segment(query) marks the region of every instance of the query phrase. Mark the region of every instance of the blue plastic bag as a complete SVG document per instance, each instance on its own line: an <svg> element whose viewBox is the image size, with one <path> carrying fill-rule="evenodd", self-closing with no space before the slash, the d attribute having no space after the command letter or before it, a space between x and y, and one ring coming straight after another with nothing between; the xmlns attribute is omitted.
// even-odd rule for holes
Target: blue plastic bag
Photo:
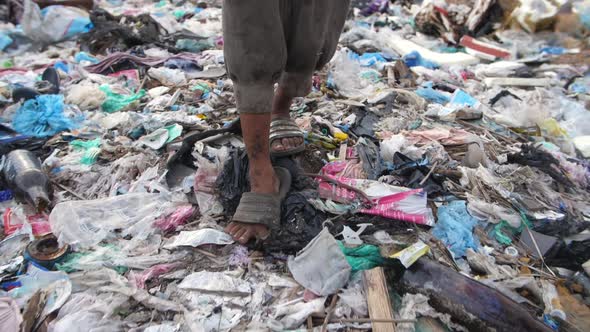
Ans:
<svg viewBox="0 0 590 332"><path fill-rule="evenodd" d="M463 257L467 248L471 248L475 250L479 247L479 240L473 236L473 229L478 221L468 213L465 201L451 201L448 205L439 206L437 215L439 220L432 230L432 234L448 246L455 258Z"/></svg>
<svg viewBox="0 0 590 332"><path fill-rule="evenodd" d="M13 43L13 39L11 37L4 33L0 33L0 51L2 51Z"/></svg>
<svg viewBox="0 0 590 332"><path fill-rule="evenodd" d="M439 67L439 65L433 62L423 58L418 51L412 51L412 52L408 54L403 57L403 61L405 62L408 67L422 66L431 69L435 69Z"/></svg>
<svg viewBox="0 0 590 332"><path fill-rule="evenodd" d="M74 129L78 126L78 122L64 116L64 100L62 95L38 95L35 99L27 100L17 111L12 122L13 127L17 132L28 135L38 137L45 137L52 136L62 131Z"/></svg>
<svg viewBox="0 0 590 332"><path fill-rule="evenodd" d="M452 96L450 101L450 105L459 107L468 106L475 108L480 104L478 100L470 95L466 92L460 89L456 89Z"/></svg>
<svg viewBox="0 0 590 332"><path fill-rule="evenodd" d="M348 54L349 58L356 61L360 63L361 66L367 67L375 65L375 64L388 62L388 60L381 54L383 53L368 52L364 53L365 54L360 55L354 52L349 52Z"/></svg>
<svg viewBox="0 0 590 332"><path fill-rule="evenodd" d="M561 55L565 53L568 50L562 47L557 47L547 46L540 49L541 53L553 55Z"/></svg>
<svg viewBox="0 0 590 332"><path fill-rule="evenodd" d="M89 31L94 27L87 12L81 9L73 7L58 5L49 6L41 10L37 4L29 0L24 2L23 16L21 22L22 29L25 35L37 43L48 44L59 42L68 39Z"/></svg>
<svg viewBox="0 0 590 332"><path fill-rule="evenodd" d="M83 61L87 61L92 63L94 64L99 62L100 61L96 58L84 52L79 52L75 55L74 59L76 63L79 63Z"/></svg>
<svg viewBox="0 0 590 332"><path fill-rule="evenodd" d="M42 9L41 13L44 19L48 17L48 15L53 15L64 16L64 20L67 24L67 27L62 36L61 35L62 39L69 39L77 35L88 32L94 27L89 17L79 16L75 17L74 11L68 8L64 9L63 6L55 5L57 6L49 6Z"/></svg>
<svg viewBox="0 0 590 332"><path fill-rule="evenodd" d="M415 91L419 96L430 101L445 105L446 104L450 101L450 97L443 93L433 89L432 86L432 82L426 82L423 86L423 88L420 88Z"/></svg>
<svg viewBox="0 0 590 332"><path fill-rule="evenodd" d="M60 70L67 74L67 72L68 74L70 69L69 64L63 61L56 61L53 66L56 70Z"/></svg>

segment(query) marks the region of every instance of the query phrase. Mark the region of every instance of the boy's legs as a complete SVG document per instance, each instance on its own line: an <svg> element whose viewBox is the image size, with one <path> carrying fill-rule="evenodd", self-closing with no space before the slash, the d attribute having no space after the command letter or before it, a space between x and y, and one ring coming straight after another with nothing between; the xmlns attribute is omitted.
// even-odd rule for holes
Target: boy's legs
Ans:
<svg viewBox="0 0 590 332"><path fill-rule="evenodd" d="M279 0L224 0L223 7L224 54L229 76L233 81L237 106L239 111L243 137L249 160L249 172L251 191L255 193L278 193L278 182L271 163L269 148L269 133L274 83L280 76L286 62L286 49L279 12ZM225 230L236 240L244 243L253 237L265 238L268 234L267 226L260 224L246 224L233 221Z"/></svg>
<svg viewBox="0 0 590 332"><path fill-rule="evenodd" d="M350 0L224 0L223 12L224 53L229 76L233 80L236 100L241 120L242 131L250 165L249 173L252 193L278 193L279 183L270 161L269 132L271 118L288 118L290 106L294 97L306 95L310 90L313 71L327 63L334 54L347 12ZM266 225L241 223L235 219L225 230L236 240L244 244L253 237L265 238L269 231ZM283 138L273 143L273 151L278 151L302 144L302 138ZM273 94L273 84L278 81L280 87Z"/></svg>

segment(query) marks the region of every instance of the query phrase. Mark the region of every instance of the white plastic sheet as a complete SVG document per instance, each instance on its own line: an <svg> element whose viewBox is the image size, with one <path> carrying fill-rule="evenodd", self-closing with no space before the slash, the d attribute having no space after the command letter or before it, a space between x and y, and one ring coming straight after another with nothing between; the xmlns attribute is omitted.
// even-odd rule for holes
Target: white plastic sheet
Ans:
<svg viewBox="0 0 590 332"><path fill-rule="evenodd" d="M119 229L123 231L123 236L128 234L132 235L137 239L146 239L154 230L152 226L153 221L162 215L172 212L177 203L168 200L166 195L146 193L136 193L94 200L80 201L68 201L57 204L50 214L49 219L53 232L58 238L60 245L69 244L74 244L80 247L89 247L97 244L111 235L114 231Z"/></svg>
<svg viewBox="0 0 590 332"><path fill-rule="evenodd" d="M163 248L171 249L182 246L186 246L197 247L206 244L226 245L234 243L233 239L229 234L213 229L201 229L194 231L182 231L179 235L175 236L171 243L166 244Z"/></svg>

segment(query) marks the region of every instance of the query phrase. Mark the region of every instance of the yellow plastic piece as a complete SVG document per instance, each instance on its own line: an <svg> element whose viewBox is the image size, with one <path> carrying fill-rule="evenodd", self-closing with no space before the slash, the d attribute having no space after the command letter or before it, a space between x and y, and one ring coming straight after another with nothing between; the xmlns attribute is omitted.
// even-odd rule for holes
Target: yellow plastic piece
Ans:
<svg viewBox="0 0 590 332"><path fill-rule="evenodd" d="M390 258L397 258L401 262L404 267L408 268L414 263L421 257L428 253L430 248L423 241L419 241L410 246L390 256Z"/></svg>

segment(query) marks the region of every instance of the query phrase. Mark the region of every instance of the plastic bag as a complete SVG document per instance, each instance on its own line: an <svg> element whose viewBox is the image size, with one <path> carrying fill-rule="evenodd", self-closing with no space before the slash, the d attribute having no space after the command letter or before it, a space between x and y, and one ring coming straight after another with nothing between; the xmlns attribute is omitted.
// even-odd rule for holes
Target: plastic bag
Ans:
<svg viewBox="0 0 590 332"><path fill-rule="evenodd" d="M352 269L338 243L325 227L305 248L298 253L296 257L290 257L288 261L288 267L295 280L303 286L318 295L325 296L335 293L347 283L351 273Z"/></svg>
<svg viewBox="0 0 590 332"><path fill-rule="evenodd" d="M47 215L43 214L26 216L20 206L13 208L7 208L4 212L3 216L4 234L6 235L10 235L25 226L25 223L31 227L33 235L37 236L51 233L51 227L47 220Z"/></svg>
<svg viewBox="0 0 590 332"><path fill-rule="evenodd" d="M346 257L346 259L352 268L351 273L355 273L359 271L372 269L376 267L381 266L385 263L385 259L381 256L379 247L367 244L359 246L352 248L345 247L342 243L339 243L340 247L342 251Z"/></svg>
<svg viewBox="0 0 590 332"><path fill-rule="evenodd" d="M103 245L89 248L87 251L82 251L69 254L66 258L64 262L56 265L58 269L69 273L76 271L90 271L105 267L113 269L122 274L130 268L135 269L147 269L155 265L180 260L186 255L186 252L179 252L171 254L166 253L151 255L149 253L136 256L138 254L132 252L134 248L120 248L114 245ZM133 247L133 239L129 244L129 247Z"/></svg>
<svg viewBox="0 0 590 332"><path fill-rule="evenodd" d="M83 201L69 201L60 203L56 205L48 217L54 233L58 238L60 245L69 244L75 244L81 247L87 247L95 245L111 235L117 229L123 230L122 236L131 235L140 239L146 239L154 230L152 224L157 218L174 210L176 203L169 201L166 195L145 193L134 193L107 198Z"/></svg>
<svg viewBox="0 0 590 332"><path fill-rule="evenodd" d="M4 33L0 33L0 51L2 51L13 43L13 39L11 37Z"/></svg>
<svg viewBox="0 0 590 332"><path fill-rule="evenodd" d="M418 51L413 51L403 56L403 60L409 68L410 67L420 66L431 69L436 69L440 66L439 65L433 62L423 58Z"/></svg>
<svg viewBox="0 0 590 332"><path fill-rule="evenodd" d="M164 232L177 230L176 228L185 223L192 216L195 211L195 208L189 205L190 206L184 206L177 208L177 210L171 214L163 218L158 219L154 223L154 227L160 228L159 229Z"/></svg>
<svg viewBox="0 0 590 332"><path fill-rule="evenodd" d="M48 327L48 332L87 332L110 331L117 331L123 329L123 324L114 313L117 308L127 300L126 296L111 293L99 294L89 292L83 293L73 294L66 304L61 308L55 320L50 323Z"/></svg>
<svg viewBox="0 0 590 332"><path fill-rule="evenodd" d="M153 266L142 272L138 274L131 272L129 276L129 279L136 287L145 289L146 283L149 280L160 275L167 273L181 265L180 261L175 263L161 264Z"/></svg>
<svg viewBox="0 0 590 332"><path fill-rule="evenodd" d="M17 132L28 135L38 137L43 137L52 136L62 131L74 129L78 126L81 119L76 119L68 118L64 113L64 100L62 95L38 95L35 99L27 100L23 104L17 111L13 119L12 125Z"/></svg>
<svg viewBox="0 0 590 332"><path fill-rule="evenodd" d="M478 221L470 215L467 210L465 201L453 201L446 205L438 207L438 221L431 233L445 243L456 258L464 256L467 248L471 248L477 250L479 243L478 239L474 237L472 231Z"/></svg>
<svg viewBox="0 0 590 332"><path fill-rule="evenodd" d="M118 265L119 262L125 259L125 254L115 246L109 245L102 246L97 246L88 251L79 251L70 253L65 257L64 261L56 264L56 269L69 273L77 271L94 270L103 267L108 267L121 273L127 272L127 267L125 266Z"/></svg>
<svg viewBox="0 0 590 332"><path fill-rule="evenodd" d="M78 63L80 63L83 61L88 62L91 64L95 64L99 62L100 61L96 58L90 55L85 52L78 52L74 57L74 61Z"/></svg>
<svg viewBox="0 0 590 332"><path fill-rule="evenodd" d="M493 203L488 203L468 193L467 195L468 203L468 209L471 215L478 219L490 222L496 224L502 221L506 221L511 227L519 227L521 223L521 215L515 211Z"/></svg>
<svg viewBox="0 0 590 332"><path fill-rule="evenodd" d="M223 207L214 192L216 181L223 168L224 163L229 157L229 150L225 147L218 149L207 148L208 153L213 155L214 162L209 161L208 159L197 153L193 153L193 156L197 159L196 164L198 168L194 180L194 189L196 198L199 208L201 214L205 216L219 214L223 213Z"/></svg>
<svg viewBox="0 0 590 332"><path fill-rule="evenodd" d="M101 90L97 84L87 84L82 83L71 86L66 92L66 96L65 101L69 104L77 105L81 110L91 110L96 109L102 105L106 98L106 94Z"/></svg>
<svg viewBox="0 0 590 332"><path fill-rule="evenodd" d="M416 94L426 99L443 105L449 102L450 100L448 93L441 92L432 88L432 82L425 83L423 88L416 89Z"/></svg>
<svg viewBox="0 0 590 332"><path fill-rule="evenodd" d="M80 162L85 165L91 165L95 163L101 151L100 147L101 143L101 138L95 138L97 139L87 141L77 140L72 141L70 144L73 148L74 151L78 151L82 152L82 156Z"/></svg>
<svg viewBox="0 0 590 332"><path fill-rule="evenodd" d="M384 140L380 144L380 152L382 159L386 162L393 162L393 157L396 152L401 152L403 148L407 147L408 144L406 140L405 136L400 134L401 135L394 135Z"/></svg>
<svg viewBox="0 0 590 332"><path fill-rule="evenodd" d="M100 85L100 90L106 94L106 98L102 104L101 107L103 111L110 113L122 110L132 106L137 101L144 97L146 93L143 89L139 90L137 93L133 94L126 95L113 92L108 85Z"/></svg>
<svg viewBox="0 0 590 332"><path fill-rule="evenodd" d="M150 68L148 71L148 75L153 78L159 81L166 86L177 87L184 86L188 83L185 74L182 70L176 69L172 69L164 67L158 68Z"/></svg>
<svg viewBox="0 0 590 332"><path fill-rule="evenodd" d="M208 292L214 292L222 294L226 293L230 295L238 296L247 296L251 294L252 290L250 283L242 279L231 276L228 274L221 272L199 271L191 274L182 280L182 281L177 287L181 289Z"/></svg>
<svg viewBox="0 0 590 332"><path fill-rule="evenodd" d="M206 228L194 231L182 231L179 235L175 236L173 240L169 243L164 246L164 248L169 249L173 249L182 246L187 246L196 247L207 244L225 245L230 244L234 242L232 238L229 234L222 232L218 230Z"/></svg>
<svg viewBox="0 0 590 332"><path fill-rule="evenodd" d="M9 332L10 331L19 331L19 327L23 320L20 310L18 306L13 299L6 297L0 297L0 330Z"/></svg>
<svg viewBox="0 0 590 332"><path fill-rule="evenodd" d="M280 320L270 321L268 325L272 331L283 331L296 329L302 325L311 314L325 311L324 303L326 299L325 297L321 297L308 302L300 302L293 304L284 306L278 305L274 314L275 319L279 317L283 317Z"/></svg>
<svg viewBox="0 0 590 332"><path fill-rule="evenodd" d="M427 205L427 194L421 189L411 189L393 186L376 181L338 177L338 181L352 186L364 191L365 194L372 200L374 205L369 208L364 208L358 209L358 212L366 214L382 216L391 219L401 220L430 226L434 225L434 219L431 211ZM325 181L320 181L318 190L321 198L331 200L337 202L349 204L360 198L357 193ZM323 167L322 172L330 171L328 167Z"/></svg>
<svg viewBox="0 0 590 332"><path fill-rule="evenodd" d="M155 150L162 148L165 144L169 143L180 136L182 132L183 128L181 125L173 124L168 126L158 129L153 132L138 139L138 143L149 147Z"/></svg>
<svg viewBox="0 0 590 332"><path fill-rule="evenodd" d="M380 74L373 69L361 67L361 64L349 57L346 50L342 50L337 52L333 59L333 68L330 73L330 77L328 84L333 84L342 95L350 99L363 100L372 96L380 90L388 88L384 84L380 82Z"/></svg>
<svg viewBox="0 0 590 332"><path fill-rule="evenodd" d="M179 49L179 50L197 53L204 51L202 50L210 49L214 46L214 42L210 39L189 39L181 38L176 41L175 47Z"/></svg>
<svg viewBox="0 0 590 332"><path fill-rule="evenodd" d="M39 267L32 263L28 265L27 273L18 277L18 281L21 285L20 287L14 288L8 292L9 296L15 299L20 307L23 307L30 298L40 289L46 288L55 282L62 281L69 283L69 279L67 274L61 271L48 271L43 268Z"/></svg>
<svg viewBox="0 0 590 332"><path fill-rule="evenodd" d="M77 35L90 31L92 26L88 13L75 7L63 6L57 5L53 6L49 6L41 10L37 4L30 0L24 1L24 12L21 20L22 24L22 28L26 35L33 40L47 44L69 39Z"/></svg>

